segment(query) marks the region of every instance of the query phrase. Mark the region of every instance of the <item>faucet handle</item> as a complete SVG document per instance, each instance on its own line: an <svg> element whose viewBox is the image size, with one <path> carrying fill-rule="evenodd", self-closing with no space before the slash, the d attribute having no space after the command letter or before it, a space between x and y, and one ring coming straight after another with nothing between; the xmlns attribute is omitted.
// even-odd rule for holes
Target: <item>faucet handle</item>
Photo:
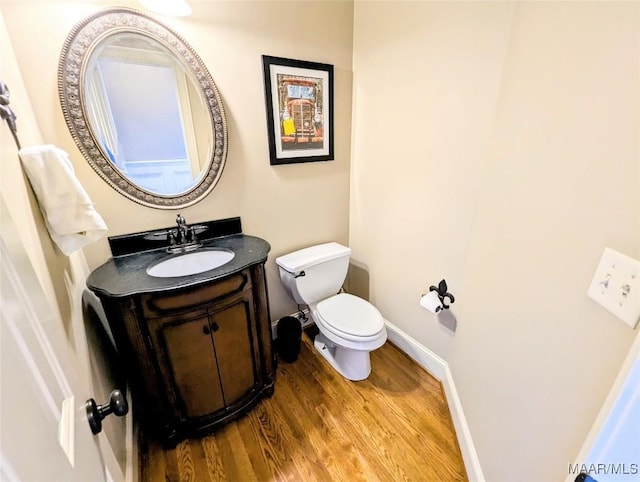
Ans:
<svg viewBox="0 0 640 482"><path fill-rule="evenodd" d="M169 230L168 233L168 237L169 245L172 246L176 245L177 243L175 232L173 230Z"/></svg>

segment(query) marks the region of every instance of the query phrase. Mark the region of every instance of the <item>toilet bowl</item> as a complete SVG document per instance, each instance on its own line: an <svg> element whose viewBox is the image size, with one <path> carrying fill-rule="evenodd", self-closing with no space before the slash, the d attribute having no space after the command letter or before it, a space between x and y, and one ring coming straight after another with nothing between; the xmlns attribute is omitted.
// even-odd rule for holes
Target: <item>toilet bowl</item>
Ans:
<svg viewBox="0 0 640 482"><path fill-rule="evenodd" d="M370 352L382 346L387 338L386 330L383 317L375 307L366 300L347 293L338 293L346 276L351 250L337 243L326 243L297 251L277 258L281 280L287 291L298 304L306 304L309 308L311 316L319 331L314 340L314 347L330 364L338 372L347 379L355 381L367 379L371 371Z"/></svg>
<svg viewBox="0 0 640 482"><path fill-rule="evenodd" d="M320 332L314 340L314 346L331 365L347 379L355 381L366 379L369 375L371 370L370 359L370 352L382 346L387 338L386 331L383 318L376 308L366 301L350 294L341 293L327 299L310 308L312 317Z"/></svg>

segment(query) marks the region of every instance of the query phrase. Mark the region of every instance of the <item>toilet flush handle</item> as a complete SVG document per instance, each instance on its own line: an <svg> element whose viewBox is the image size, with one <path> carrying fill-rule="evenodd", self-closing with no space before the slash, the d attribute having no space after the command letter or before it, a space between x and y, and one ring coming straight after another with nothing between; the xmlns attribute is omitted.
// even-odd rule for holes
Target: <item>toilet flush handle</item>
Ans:
<svg viewBox="0 0 640 482"><path fill-rule="evenodd" d="M298 273L293 272L286 269L282 267L279 268L293 276L295 278L303 277L307 275L306 274L304 270L303 270Z"/></svg>

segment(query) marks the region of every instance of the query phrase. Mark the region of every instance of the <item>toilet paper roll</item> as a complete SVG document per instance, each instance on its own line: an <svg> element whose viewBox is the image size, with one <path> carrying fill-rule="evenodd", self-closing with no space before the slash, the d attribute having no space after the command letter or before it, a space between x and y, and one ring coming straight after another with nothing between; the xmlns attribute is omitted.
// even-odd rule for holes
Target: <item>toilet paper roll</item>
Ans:
<svg viewBox="0 0 640 482"><path fill-rule="evenodd" d="M443 307L438 295L437 291L432 291L427 294L423 295L420 300L420 305L427 310L433 313L437 313L443 309Z"/></svg>

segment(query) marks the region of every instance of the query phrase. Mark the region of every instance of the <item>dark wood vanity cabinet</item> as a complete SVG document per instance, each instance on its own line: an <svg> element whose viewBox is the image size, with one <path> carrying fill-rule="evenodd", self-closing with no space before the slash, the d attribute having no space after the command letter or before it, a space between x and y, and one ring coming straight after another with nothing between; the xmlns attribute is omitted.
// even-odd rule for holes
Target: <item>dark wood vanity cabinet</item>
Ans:
<svg viewBox="0 0 640 482"><path fill-rule="evenodd" d="M273 394L275 375L275 361L271 341L271 331L268 311L264 264L258 264L220 279L192 287L164 292L139 294L123 298L101 297L118 346L130 369L134 405L147 433L155 434L166 446L172 446L183 438L207 433L247 412L263 397Z"/></svg>

